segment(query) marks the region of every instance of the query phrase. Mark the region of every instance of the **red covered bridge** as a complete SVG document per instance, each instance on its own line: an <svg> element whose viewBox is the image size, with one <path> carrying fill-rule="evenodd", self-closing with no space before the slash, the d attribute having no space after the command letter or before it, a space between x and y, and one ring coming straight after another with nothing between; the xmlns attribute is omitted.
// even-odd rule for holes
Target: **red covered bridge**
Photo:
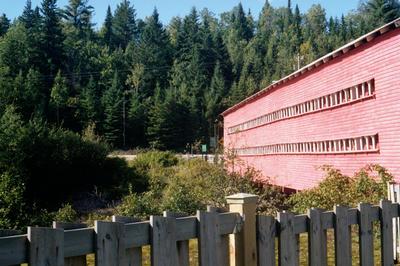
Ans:
<svg viewBox="0 0 400 266"><path fill-rule="evenodd" d="M377 163L387 168L400 182L400 18L364 36L315 61L264 89L225 111L222 115L224 119L224 137L225 149L232 149L247 164L259 169L266 176L271 177L274 183L280 186L299 190L315 186L323 177L323 172L316 168L323 165L331 165L350 175L368 163Z"/></svg>

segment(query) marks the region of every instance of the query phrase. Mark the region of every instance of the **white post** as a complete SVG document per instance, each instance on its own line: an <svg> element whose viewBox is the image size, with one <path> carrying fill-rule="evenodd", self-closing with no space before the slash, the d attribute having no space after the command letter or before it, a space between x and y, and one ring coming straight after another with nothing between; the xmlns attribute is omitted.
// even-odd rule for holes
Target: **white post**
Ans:
<svg viewBox="0 0 400 266"><path fill-rule="evenodd" d="M226 198L229 205L229 211L239 213L243 219L243 223L242 230L238 233L230 236L230 266L257 266L256 229L256 206L258 198L256 195L247 194L243 193L239 193Z"/></svg>

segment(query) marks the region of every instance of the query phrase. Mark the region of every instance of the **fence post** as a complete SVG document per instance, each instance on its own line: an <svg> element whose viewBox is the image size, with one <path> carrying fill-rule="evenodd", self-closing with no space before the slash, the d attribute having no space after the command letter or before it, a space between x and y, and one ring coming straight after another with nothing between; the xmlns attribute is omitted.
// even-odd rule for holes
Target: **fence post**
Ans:
<svg viewBox="0 0 400 266"><path fill-rule="evenodd" d="M176 236L176 219L172 217L152 216L150 218L150 224L152 228L151 235L151 266L174 266L178 265L178 254Z"/></svg>
<svg viewBox="0 0 400 266"><path fill-rule="evenodd" d="M136 248L132 248L126 249L126 265L131 266L138 266L142 265L142 250L141 246ZM132 217L119 216L113 215L112 218L112 222L114 222L126 224L131 223L140 222L140 219L139 219Z"/></svg>
<svg viewBox="0 0 400 266"><path fill-rule="evenodd" d="M80 224L68 223L53 221L53 228L58 229L71 230L78 229L87 228L87 225L85 224ZM64 266L86 266L87 264L86 256L84 255L85 256L81 256L66 258L64 260Z"/></svg>
<svg viewBox="0 0 400 266"><path fill-rule="evenodd" d="M243 219L243 223L242 230L238 233L230 236L230 251L231 255L230 258L232 266L257 266L257 254L256 231L256 206L258 198L256 195L247 194L243 193L241 193L226 197L229 205L229 211L239 213Z"/></svg>
<svg viewBox="0 0 400 266"><path fill-rule="evenodd" d="M189 248L189 240L185 240L183 241L178 241L177 243L178 257L179 266L188 266L190 265ZM163 214L164 217L167 217L180 218L188 216L188 215L181 213L175 213L167 211L164 211Z"/></svg>
<svg viewBox="0 0 400 266"><path fill-rule="evenodd" d="M97 266L120 265L124 265L126 252L125 245L125 228L123 223L111 222L99 221L95 221L95 229L96 237L95 242L96 246L95 261L95 265Z"/></svg>
<svg viewBox="0 0 400 266"><path fill-rule="evenodd" d="M30 243L29 248L29 266L39 266L43 265L56 266L64 266L64 232L62 229L58 229L35 227L28 227L27 237Z"/></svg>
<svg viewBox="0 0 400 266"><path fill-rule="evenodd" d="M360 265L365 266L370 266L374 265L374 257L373 234L373 225L371 219L371 211L372 209L370 204L366 203L360 203L358 206L359 214L358 218L359 226L359 238L360 260Z"/></svg>

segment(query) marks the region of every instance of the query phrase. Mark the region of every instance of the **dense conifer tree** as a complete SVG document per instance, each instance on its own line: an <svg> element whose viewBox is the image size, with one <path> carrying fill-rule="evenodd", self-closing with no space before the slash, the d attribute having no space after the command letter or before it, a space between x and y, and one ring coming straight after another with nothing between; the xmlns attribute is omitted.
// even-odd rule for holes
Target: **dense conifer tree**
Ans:
<svg viewBox="0 0 400 266"><path fill-rule="evenodd" d="M181 150L189 143L200 142L207 143L209 136L213 135L213 123L223 110L297 69L374 28L390 21L399 16L399 0L364 0L357 10L338 18L326 18L326 13L322 6L314 5L305 13L300 12L299 5L293 8L290 0L285 7L273 8L267 0L257 19L240 4L219 18L205 8L199 12L194 8L185 17L174 17L168 25L161 24L156 8L148 18L136 18L135 10L129 0L121 0L114 13L108 7L105 20L99 32L93 25L91 18L94 11L89 0L69 0L68 5L59 10L56 0L42 0L40 8L32 6L32 0L28 0L20 17L12 23L4 14L0 19L0 116L11 103L25 121L36 115L45 121L79 132L89 126L116 148L147 147L151 144L156 148Z"/></svg>
<svg viewBox="0 0 400 266"><path fill-rule="evenodd" d="M41 12L43 17L41 31L42 31L41 38L41 48L44 54L44 59L47 64L46 65L44 70L47 74L54 75L58 69L62 69L62 64L64 57L64 48L63 46L64 36L62 32L61 25L59 10L56 4L57 0L43 0L41 6Z"/></svg>
<svg viewBox="0 0 400 266"><path fill-rule="evenodd" d="M123 89L117 72L115 72L111 87L106 90L102 98L102 102L104 117L103 126L103 133L105 138L109 143L117 146L122 144L122 130L123 122L122 118L123 104Z"/></svg>
<svg viewBox="0 0 400 266"><path fill-rule="evenodd" d="M137 27L135 17L136 16L135 11L129 0L123 0L116 8L112 23L112 27L115 39L115 46L125 49L130 41L136 40L137 34Z"/></svg>
<svg viewBox="0 0 400 266"><path fill-rule="evenodd" d="M111 11L111 7L109 6L108 6L105 20L102 27L100 34L102 38L104 44L108 46L109 47L113 47L114 43L114 37L112 27L113 20L113 16Z"/></svg>

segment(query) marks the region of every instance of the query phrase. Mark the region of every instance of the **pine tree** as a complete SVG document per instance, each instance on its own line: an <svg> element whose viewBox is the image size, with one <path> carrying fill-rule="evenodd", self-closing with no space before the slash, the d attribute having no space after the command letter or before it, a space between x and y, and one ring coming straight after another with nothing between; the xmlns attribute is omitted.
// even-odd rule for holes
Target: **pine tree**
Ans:
<svg viewBox="0 0 400 266"><path fill-rule="evenodd" d="M26 74L24 89L24 100L26 104L26 109L24 115L25 118L31 118L32 114L42 116L45 114L45 110L47 103L48 99L43 88L43 78L40 73L36 69L30 68L27 75Z"/></svg>
<svg viewBox="0 0 400 266"><path fill-rule="evenodd" d="M96 91L96 84L92 76L91 76L86 86L84 86L80 94L79 99L79 104L81 111L81 123L83 127L87 127L91 124L95 124L98 120L98 109L97 111L98 105Z"/></svg>
<svg viewBox="0 0 400 266"><path fill-rule="evenodd" d="M154 148L164 150L174 150L176 151L183 150L187 143L191 143L193 141L190 127L186 122L190 116L190 112L187 107L176 99L176 94L171 90L167 90L164 100L157 98L149 113L149 126L147 130L147 134L150 144Z"/></svg>
<svg viewBox="0 0 400 266"><path fill-rule="evenodd" d="M128 111L128 135L127 133L128 144L132 147L142 147L146 145L146 139L147 113L147 101L144 101L142 97L137 92L133 92L130 101L130 107Z"/></svg>
<svg viewBox="0 0 400 266"><path fill-rule="evenodd" d="M384 24L392 21L400 16L400 4L398 0L368 0L364 5L365 12L367 13L368 19L371 24L370 27L378 27Z"/></svg>
<svg viewBox="0 0 400 266"><path fill-rule="evenodd" d="M10 21L4 13L3 13L1 17L0 15L0 37L4 35L8 30L10 26Z"/></svg>
<svg viewBox="0 0 400 266"><path fill-rule="evenodd" d="M113 32L115 36L115 42L116 46L120 46L121 48L125 49L130 41L136 40L137 34L137 27L135 17L135 9L131 5L129 0L123 0L117 7L113 19L112 24Z"/></svg>
<svg viewBox="0 0 400 266"><path fill-rule="evenodd" d="M146 19L145 25L132 59L135 63L132 68L133 71L136 65L140 65L144 68L142 71L142 75L141 94L147 96L153 95L156 84L158 84L163 87L168 86L168 75L172 62L172 57L171 46L169 42L168 37L162 24L159 20L159 15L156 9L155 9L150 17Z"/></svg>
<svg viewBox="0 0 400 266"><path fill-rule="evenodd" d="M106 140L111 144L116 147L120 146L122 143L122 127L123 123L122 119L123 99L123 91L122 86L119 79L118 73L116 72L113 79L111 87L106 90L103 95L102 100L103 111L104 115L103 128L103 133Z"/></svg>
<svg viewBox="0 0 400 266"><path fill-rule="evenodd" d="M53 86L51 90L50 99L50 103L56 111L56 118L57 124L60 124L62 117L64 117L61 113L67 106L69 95L69 91L68 87L66 83L66 79L61 75L61 71L59 70L54 80L54 82Z"/></svg>
<svg viewBox="0 0 400 266"><path fill-rule="evenodd" d="M61 28L60 15L56 4L57 0L43 0L42 2L41 11L43 16L42 35L41 44L42 42L42 50L44 53L44 60L48 63L44 72L49 75L54 74L57 70L61 68L61 64L64 58L63 43L64 37Z"/></svg>
<svg viewBox="0 0 400 266"><path fill-rule="evenodd" d="M112 48L114 47L114 38L112 26L113 24L113 17L110 6L108 6L107 11L106 17L101 30L101 36L104 44Z"/></svg>
<svg viewBox="0 0 400 266"><path fill-rule="evenodd" d="M25 27L29 29L30 28L34 26L34 22L33 22L35 14L35 12L32 8L32 5L31 0L27 0L22 14L19 18L19 22L20 20L23 24L24 22Z"/></svg>
<svg viewBox="0 0 400 266"><path fill-rule="evenodd" d="M88 0L69 0L69 4L65 8L63 12L63 17L66 21L66 24L76 29L78 33L78 37L81 38L89 37L92 32L92 28L93 24L91 21L93 13L93 7L88 4Z"/></svg>

